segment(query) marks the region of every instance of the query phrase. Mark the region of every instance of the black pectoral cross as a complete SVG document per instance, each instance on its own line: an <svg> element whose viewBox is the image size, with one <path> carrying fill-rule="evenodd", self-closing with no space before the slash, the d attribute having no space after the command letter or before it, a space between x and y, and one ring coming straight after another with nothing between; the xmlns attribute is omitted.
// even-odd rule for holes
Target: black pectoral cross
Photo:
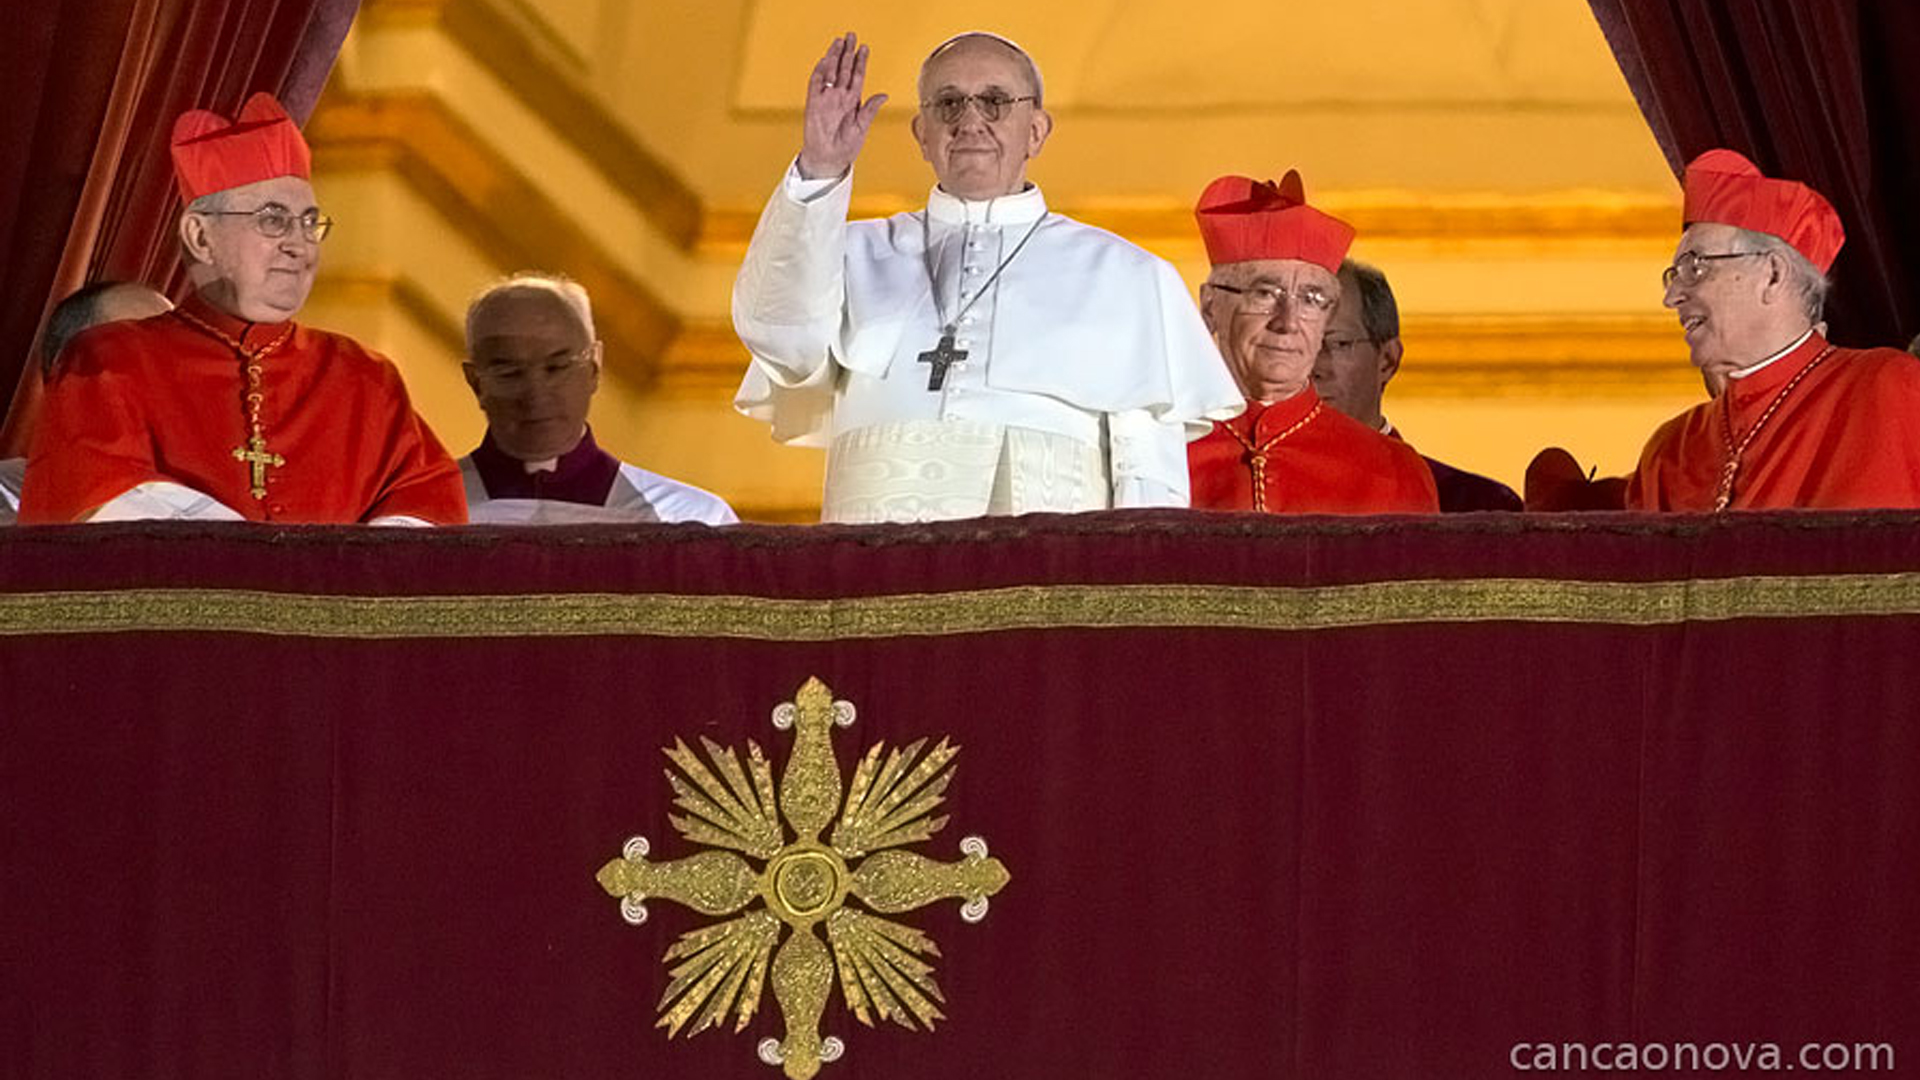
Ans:
<svg viewBox="0 0 1920 1080"><path fill-rule="evenodd" d="M919 362L928 363L930 367L928 391L936 391L942 389L947 371L955 363L965 360L968 355L968 351L956 347L954 333L946 332L934 349L923 352L918 355Z"/></svg>

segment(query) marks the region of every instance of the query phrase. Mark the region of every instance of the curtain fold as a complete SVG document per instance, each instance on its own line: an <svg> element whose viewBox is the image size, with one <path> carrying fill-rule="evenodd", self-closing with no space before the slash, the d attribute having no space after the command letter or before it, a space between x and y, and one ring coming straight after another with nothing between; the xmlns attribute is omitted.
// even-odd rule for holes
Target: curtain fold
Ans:
<svg viewBox="0 0 1920 1080"><path fill-rule="evenodd" d="M14 300L0 315L0 386L17 385L0 437L0 457L25 453L40 393L37 364L29 363L45 313L57 300L90 280L142 280L177 294L182 282L172 234L177 205L166 144L173 117L199 106L233 113L251 92L275 91L298 121L309 115L360 0L46 0L19 14L28 22L14 47L21 55L0 77L16 112L2 131L18 156L0 166L0 206L12 208L12 227L0 226L5 294Z"/></svg>
<svg viewBox="0 0 1920 1080"><path fill-rule="evenodd" d="M1771 0L1764 4L1728 4L1713 0L1588 0L1644 115L1676 175L1691 158L1712 147L1728 147L1751 157L1767 174L1803 180L1830 199L1842 216L1848 239L1833 270L1835 288L1827 312L1833 336L1849 345L1904 345L1920 326L1914 287L1920 284L1920 216L1907 196L1920 185L1920 161L1912 147L1920 126L1920 88L1900 67L1920 31L1920 7L1905 0Z"/></svg>

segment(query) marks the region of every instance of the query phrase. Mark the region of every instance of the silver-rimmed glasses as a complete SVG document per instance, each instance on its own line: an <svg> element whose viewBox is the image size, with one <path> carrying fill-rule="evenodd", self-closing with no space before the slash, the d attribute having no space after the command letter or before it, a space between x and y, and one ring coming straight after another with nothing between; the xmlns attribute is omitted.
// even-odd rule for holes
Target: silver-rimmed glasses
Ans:
<svg viewBox="0 0 1920 1080"><path fill-rule="evenodd" d="M983 119L990 123L999 121L1015 103L1037 101L1035 95L1012 96L1000 91L989 91L979 94L965 95L947 92L921 104L921 108L929 112L941 123L950 124L958 122L970 104L977 106Z"/></svg>
<svg viewBox="0 0 1920 1080"><path fill-rule="evenodd" d="M1686 287L1696 285L1706 277L1713 261L1763 255L1767 253L1754 251L1703 254L1689 251L1680 254L1672 264L1662 272L1663 288L1671 288L1676 281Z"/></svg>
<svg viewBox="0 0 1920 1080"><path fill-rule="evenodd" d="M1315 315L1327 315L1337 303L1337 295L1319 285L1307 284L1291 290L1276 284L1260 283L1244 288L1212 283L1212 288L1242 297L1239 307L1240 312L1257 315L1270 315L1277 310L1284 299L1304 312Z"/></svg>

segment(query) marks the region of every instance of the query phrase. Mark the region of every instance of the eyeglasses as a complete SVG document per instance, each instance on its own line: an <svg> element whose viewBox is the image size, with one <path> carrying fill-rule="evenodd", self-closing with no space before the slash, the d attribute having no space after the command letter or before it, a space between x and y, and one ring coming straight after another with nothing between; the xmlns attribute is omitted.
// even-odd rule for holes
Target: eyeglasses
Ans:
<svg viewBox="0 0 1920 1080"><path fill-rule="evenodd" d="M506 398L521 396L536 387L567 385L582 377L594 367L593 361L594 343L579 351L528 364L508 360L470 361L464 365L473 375L480 387L491 396Z"/></svg>
<svg viewBox="0 0 1920 1080"><path fill-rule="evenodd" d="M1318 316L1328 314L1338 301L1335 295L1321 286L1309 284L1293 290L1270 284L1257 284L1245 289L1211 282L1211 288L1243 297L1238 308L1243 313L1257 315L1269 315L1277 311L1283 297L1306 314Z"/></svg>
<svg viewBox="0 0 1920 1080"><path fill-rule="evenodd" d="M1663 288L1671 288L1676 281L1687 287L1695 286L1706 277L1710 269L1709 263L1713 261L1763 255L1767 253L1754 251L1713 254L1704 254L1688 251L1678 256L1674 263L1662 271Z"/></svg>
<svg viewBox="0 0 1920 1080"><path fill-rule="evenodd" d="M1013 105L1022 102L1036 102L1038 97L1031 95L1014 97L999 91L991 91L974 95L944 94L922 104L920 108L933 114L939 122L949 124L958 122L964 115L969 104L977 105L982 118L990 123L999 121Z"/></svg>
<svg viewBox="0 0 1920 1080"><path fill-rule="evenodd" d="M254 210L246 211L194 211L208 216L227 216L250 217L256 230L263 236L273 239L283 238L298 224L302 235L311 242L318 243L324 240L334 225L334 220L312 209L297 216L283 206L271 203Z"/></svg>

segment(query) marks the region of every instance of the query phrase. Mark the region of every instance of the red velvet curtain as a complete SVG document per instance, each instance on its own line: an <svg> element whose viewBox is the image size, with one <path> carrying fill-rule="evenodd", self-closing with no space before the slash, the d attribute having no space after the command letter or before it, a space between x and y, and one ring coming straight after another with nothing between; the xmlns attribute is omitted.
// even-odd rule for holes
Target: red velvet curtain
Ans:
<svg viewBox="0 0 1920 1080"><path fill-rule="evenodd" d="M0 437L0 457L24 452L39 394L37 365L29 362L45 312L61 297L90 280L126 278L177 288L178 264L171 237L177 203L166 146L172 119L187 108L204 107L233 112L252 91L273 90L300 120L312 110L359 0L38 0L13 7L0 81L9 105L0 125L0 247L0 293L10 300L0 311L0 387L19 385Z"/></svg>
<svg viewBox="0 0 1920 1080"><path fill-rule="evenodd" d="M1920 85L1902 71L1920 40L1920 7L1909 0L1769 0L1765 3L1728 3L1723 0L1588 0L1649 123L1676 173L1692 157L1712 147L1727 147L1748 155L1768 173L1802 180L1825 194L1841 213L1848 236L1834 270L1835 290L1828 309L1834 337L1852 345L1904 345L1920 327L1920 213L1910 195L1920 188Z"/></svg>

